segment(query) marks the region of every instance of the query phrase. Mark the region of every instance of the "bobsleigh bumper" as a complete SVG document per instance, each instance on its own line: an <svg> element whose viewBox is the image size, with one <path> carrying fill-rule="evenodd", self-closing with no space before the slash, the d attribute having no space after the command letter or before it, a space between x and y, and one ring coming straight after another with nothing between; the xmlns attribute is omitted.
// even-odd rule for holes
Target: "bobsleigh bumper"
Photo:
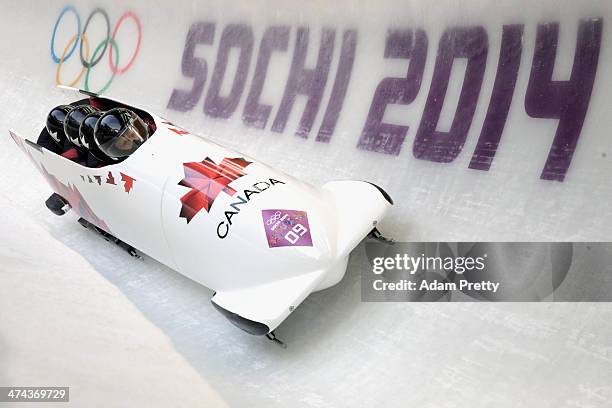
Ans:
<svg viewBox="0 0 612 408"><path fill-rule="evenodd" d="M250 334L255 335L263 335L268 334L271 330L266 324L254 321L246 318L236 313L230 311L220 306L213 300L211 300L212 305L225 317L233 324L237 327Z"/></svg>

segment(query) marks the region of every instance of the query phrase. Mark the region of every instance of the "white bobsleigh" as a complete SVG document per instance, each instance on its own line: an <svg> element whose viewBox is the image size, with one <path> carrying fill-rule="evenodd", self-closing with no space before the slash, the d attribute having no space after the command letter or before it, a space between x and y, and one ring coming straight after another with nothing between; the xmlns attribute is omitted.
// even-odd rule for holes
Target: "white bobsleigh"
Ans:
<svg viewBox="0 0 612 408"><path fill-rule="evenodd" d="M339 282L344 275L351 250L374 230L392 204L392 200L380 187L364 181L334 181L316 188L242 154L195 135L153 114L107 98L81 91L89 96L149 114L157 129L138 150L122 162L97 168L86 167L50 151L10 130L11 137L33 162L65 205L60 211L53 210L60 215L71 209L80 217L80 222L120 244L134 254L136 249L214 291L212 304L235 325L251 334L273 336L272 331L312 292L327 288Z"/></svg>

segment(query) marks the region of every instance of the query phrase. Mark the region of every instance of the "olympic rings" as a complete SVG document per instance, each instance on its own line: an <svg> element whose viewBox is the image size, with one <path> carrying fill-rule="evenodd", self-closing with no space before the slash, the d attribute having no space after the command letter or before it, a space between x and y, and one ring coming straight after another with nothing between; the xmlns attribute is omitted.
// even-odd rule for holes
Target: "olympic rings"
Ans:
<svg viewBox="0 0 612 408"><path fill-rule="evenodd" d="M52 60L57 64L56 75L56 84L61 85L61 67L73 54L79 44L79 56L82 68L76 78L70 82L69 86L75 86L85 73L84 89L89 91L89 78L91 69L101 61L110 45L109 57L108 61L112 76L98 93L104 92L110 85L116 75L121 75L132 67L140 51L142 39L142 25L139 17L133 11L127 11L120 16L111 33L111 26L108 14L103 8L96 8L89 14L81 32L81 18L74 6L65 6L61 11L55 23L51 37L50 50ZM119 68L119 49L116 38L122 23L131 18L137 27L137 43L134 51L125 66ZM62 53L61 57L58 57L55 51L55 41L57 30L64 15L70 12L74 14L77 20L77 33L69 40ZM89 58L90 47L86 33L92 18L97 14L101 14L106 24L106 37L95 49L93 55ZM83 52L83 43L85 42L86 56Z"/></svg>
<svg viewBox="0 0 612 408"><path fill-rule="evenodd" d="M280 211L276 211L273 216L268 219L267 221L267 225L270 226L276 223L281 217L281 213Z"/></svg>
<svg viewBox="0 0 612 408"><path fill-rule="evenodd" d="M121 68L114 64L112 56L112 52L109 53L109 62L111 69L113 73L122 74L130 68L138 54L141 46L141 39L142 31L141 24L140 20L137 15L130 11L128 11L121 16L117 22L115 28L113 32L112 39L115 40L116 35L122 22L129 17L133 19L136 24L138 28L138 37L136 49L133 55L125 67Z"/></svg>
<svg viewBox="0 0 612 408"><path fill-rule="evenodd" d="M80 17L76 9L72 6L65 6L62 10L54 26L53 33L51 38L50 49L52 59L55 63L59 63L60 60L55 53L54 49L54 45L56 33L57 29L62 18L66 13L70 11L73 12L77 20L77 37L81 31L81 26ZM67 60L71 56L74 51L76 47L77 43L75 42L72 48L66 57Z"/></svg>
<svg viewBox="0 0 612 408"><path fill-rule="evenodd" d="M119 61L119 50L114 39L112 38L106 38L97 46L91 58L92 63L91 61L88 65L85 78L84 89L89 92L89 76L92 68L95 64L93 62L101 48L104 47L101 53L102 56L107 47L109 42L111 43L111 54L113 49L116 51L117 57L117 61ZM109 87L115 76L115 72L113 72L111 77L103 87L98 91L94 93L101 94Z"/></svg>
<svg viewBox="0 0 612 408"><path fill-rule="evenodd" d="M83 28L83 32L82 35L85 36L88 26L92 18L96 13L100 13L104 17L106 24L106 38L109 38L110 34L110 23L108 15L105 10L96 7L88 17ZM95 66L102 58L106 50L107 44L108 46L108 41L106 41L103 50L98 58L89 63L85 60L87 59L83 57L83 42L81 42L80 49L80 59L82 64L85 68L89 68Z"/></svg>
<svg viewBox="0 0 612 408"><path fill-rule="evenodd" d="M69 47L77 42L78 34L75 34L70 40L64 49L58 63L56 71L56 84L61 86L60 70L62 65L66 58L66 54ZM85 70L85 67L82 67L79 74L73 81L68 84L68 86L72 87L78 83L82 76ZM89 55L89 44L86 36L82 36L81 42L86 44L87 55ZM74 45L72 49L74 51Z"/></svg>

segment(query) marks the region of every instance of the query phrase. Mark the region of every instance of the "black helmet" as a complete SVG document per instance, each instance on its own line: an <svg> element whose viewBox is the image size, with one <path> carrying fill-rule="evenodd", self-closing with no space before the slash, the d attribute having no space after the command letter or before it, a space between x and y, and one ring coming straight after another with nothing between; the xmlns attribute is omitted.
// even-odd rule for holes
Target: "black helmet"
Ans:
<svg viewBox="0 0 612 408"><path fill-rule="evenodd" d="M104 161L108 157L101 151L100 151L94 140L94 132L95 126L100 117L105 113L102 111L96 111L87 115L83 120L79 129L79 140L81 145L88 149L90 153L99 160Z"/></svg>
<svg viewBox="0 0 612 408"><path fill-rule="evenodd" d="M65 121L64 126L64 131L69 141L79 150L84 150L85 146L81 145L79 138L79 129L81 124L85 117L91 113L98 111L98 109L92 106L88 105L80 105L73 108L68 114Z"/></svg>
<svg viewBox="0 0 612 408"><path fill-rule="evenodd" d="M59 105L51 110L47 116L46 125L46 129L49 134L58 146L63 147L66 136L64 130L64 125L65 119L68 114L73 108L73 106L67 105Z"/></svg>
<svg viewBox="0 0 612 408"><path fill-rule="evenodd" d="M95 127L94 135L95 141L99 149L112 159L116 161L128 157L142 145L147 139L149 135L147 126L141 118L131 110L124 108L116 108L108 111L99 119Z"/></svg>

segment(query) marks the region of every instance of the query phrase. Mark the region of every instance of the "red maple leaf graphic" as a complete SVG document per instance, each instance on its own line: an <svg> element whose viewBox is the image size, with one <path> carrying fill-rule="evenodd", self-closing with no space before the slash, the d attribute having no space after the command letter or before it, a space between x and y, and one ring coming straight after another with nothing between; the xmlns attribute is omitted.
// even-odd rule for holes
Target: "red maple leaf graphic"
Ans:
<svg viewBox="0 0 612 408"><path fill-rule="evenodd" d="M135 180L135 179L125 174L120 172L121 178L121 179L124 183L124 188L125 192L129 194L129 193L133 187L133 183Z"/></svg>
<svg viewBox="0 0 612 408"><path fill-rule="evenodd" d="M176 128L169 128L169 130L179 135L182 135L189 134L189 132L185 130Z"/></svg>
<svg viewBox="0 0 612 408"><path fill-rule="evenodd" d="M75 185L70 184L66 185L61 182L53 175L48 172L44 166L42 166L41 171L43 175L51 186L53 190L69 202L70 206L77 214L93 224L107 232L111 233L109 228L102 219L97 216L88 204Z"/></svg>
<svg viewBox="0 0 612 408"><path fill-rule="evenodd" d="M185 177L177 184L193 189L181 197L182 206L181 211L179 216L186 219L187 223L202 209L208 212L217 196L222 191L231 196L237 192L228 185L245 174L243 169L252 163L242 158L224 158L219 165L215 163L208 157L201 162L191 162L183 164Z"/></svg>
<svg viewBox="0 0 612 408"><path fill-rule="evenodd" d="M107 184L116 185L114 178L111 171L109 171L108 174L106 181Z"/></svg>

